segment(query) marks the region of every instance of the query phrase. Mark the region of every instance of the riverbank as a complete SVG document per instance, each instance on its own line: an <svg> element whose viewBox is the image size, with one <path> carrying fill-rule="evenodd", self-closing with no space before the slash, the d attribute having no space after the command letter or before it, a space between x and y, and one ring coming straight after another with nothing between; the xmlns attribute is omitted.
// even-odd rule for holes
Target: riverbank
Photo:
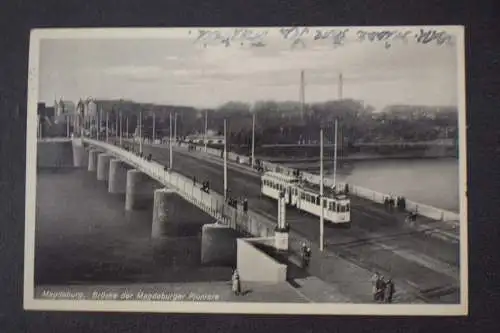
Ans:
<svg viewBox="0 0 500 333"><path fill-rule="evenodd" d="M353 162L368 161L391 160L418 160L427 159L431 160L440 159L453 159L458 160L458 158L452 154L446 155L438 154L416 155L411 153L386 155L365 153L357 153L346 156L337 157L342 162ZM291 165L302 165L307 166L312 164L319 165L320 161L320 157L300 157L264 156L259 156L255 157L273 163L277 163ZM333 156L325 156L324 161L326 163L333 163Z"/></svg>

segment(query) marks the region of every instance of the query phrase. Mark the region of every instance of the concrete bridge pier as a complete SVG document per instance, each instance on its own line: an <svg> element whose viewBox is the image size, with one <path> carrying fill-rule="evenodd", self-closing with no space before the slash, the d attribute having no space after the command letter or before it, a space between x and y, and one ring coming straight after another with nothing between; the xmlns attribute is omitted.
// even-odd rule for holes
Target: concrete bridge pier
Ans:
<svg viewBox="0 0 500 333"><path fill-rule="evenodd" d="M74 141L72 142L73 160L73 166L78 168L86 166L86 153L84 145L80 143Z"/></svg>
<svg viewBox="0 0 500 333"><path fill-rule="evenodd" d="M88 162L88 171L93 172L95 172L97 169L97 162L99 151L95 149L91 148L89 151Z"/></svg>
<svg viewBox="0 0 500 333"><path fill-rule="evenodd" d="M201 259L202 264L208 264L229 265L234 266L236 265L237 251L237 232L228 226L218 223L207 224L202 227Z"/></svg>
<svg viewBox="0 0 500 333"><path fill-rule="evenodd" d="M153 196L153 192L156 188L155 186L156 182L147 175L137 170L133 169L127 171L126 182L126 190L125 209L129 211L139 209L146 209Z"/></svg>
<svg viewBox="0 0 500 333"><path fill-rule="evenodd" d="M104 153L102 153L98 155L97 166L97 180L103 181L107 181L109 176L109 167L110 161L113 157L111 155Z"/></svg>
<svg viewBox="0 0 500 333"><path fill-rule="evenodd" d="M170 232L171 229L169 223L175 213L175 208L171 203L173 196L177 194L174 190L166 188L162 188L154 191L154 201L152 223L152 238L159 238L163 236L167 236Z"/></svg>
<svg viewBox="0 0 500 333"><path fill-rule="evenodd" d="M109 163L108 189L108 193L121 194L126 194L127 173L128 169L126 163L118 159L111 159Z"/></svg>

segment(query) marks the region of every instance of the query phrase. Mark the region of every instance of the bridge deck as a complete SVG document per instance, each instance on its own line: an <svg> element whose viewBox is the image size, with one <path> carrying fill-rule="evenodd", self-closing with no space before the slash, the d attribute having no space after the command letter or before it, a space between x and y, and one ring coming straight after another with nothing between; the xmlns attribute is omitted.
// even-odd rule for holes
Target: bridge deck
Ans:
<svg viewBox="0 0 500 333"><path fill-rule="evenodd" d="M378 271L387 276L393 276L400 289L404 287L409 292L430 302L459 302L459 245L435 238L408 226L403 223L404 215L385 212L380 206L358 198L352 197L352 218L353 224L351 229L325 228L325 240L328 251L320 254L315 246L313 250L313 260L310 271L325 281L338 284L340 279L347 281L356 277L347 275L339 276L336 265L335 256L339 256L371 271ZM273 200L262 197L260 193L260 176L253 171L231 163L228 168L228 186L232 196L248 198L249 208L276 221L277 217L277 204ZM223 175L222 160L182 149L176 149L174 156L174 171L190 177L195 176L198 181L210 180L210 187L223 194ZM293 232L308 239L317 244L319 237L319 219L293 209L287 209L287 220ZM143 146L144 154L151 153L154 159L168 166L169 153L165 146ZM292 237L292 246L298 246L298 237ZM421 225L432 224L431 220L423 220Z"/></svg>

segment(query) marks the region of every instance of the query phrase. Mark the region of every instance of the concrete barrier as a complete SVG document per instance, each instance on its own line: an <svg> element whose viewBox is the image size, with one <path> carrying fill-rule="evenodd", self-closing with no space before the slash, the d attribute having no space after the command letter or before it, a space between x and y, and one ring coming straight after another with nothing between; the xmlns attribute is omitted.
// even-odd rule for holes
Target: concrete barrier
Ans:
<svg viewBox="0 0 500 333"><path fill-rule="evenodd" d="M274 244L274 238L255 239L247 239L241 238L237 240L237 269L242 281L268 282L277 283L286 281L287 273L287 266L279 262L253 245L256 242L268 242Z"/></svg>
<svg viewBox="0 0 500 333"><path fill-rule="evenodd" d="M233 266L235 265L237 257L236 245L237 235L234 229L233 229L228 226L217 223L212 224L207 224L202 227L201 261L204 264L213 264Z"/></svg>

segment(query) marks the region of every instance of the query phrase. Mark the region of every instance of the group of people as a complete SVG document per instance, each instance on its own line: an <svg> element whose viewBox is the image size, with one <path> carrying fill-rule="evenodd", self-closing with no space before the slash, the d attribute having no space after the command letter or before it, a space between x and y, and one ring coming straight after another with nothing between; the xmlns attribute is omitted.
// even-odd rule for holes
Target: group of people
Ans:
<svg viewBox="0 0 500 333"><path fill-rule="evenodd" d="M391 196L384 198L384 206L386 210L392 212L394 208L398 208L397 209L402 212L405 211L406 207L406 200L403 196L399 196L395 199Z"/></svg>
<svg viewBox="0 0 500 333"><path fill-rule="evenodd" d="M373 290L373 298L375 302L384 303L392 303L394 292L395 294L395 287L394 283L391 279L385 280L384 276L376 272L372 278Z"/></svg>
<svg viewBox="0 0 500 333"><path fill-rule="evenodd" d="M237 199L227 196L227 198L226 200L228 205L236 209L238 208L238 199ZM248 212L248 200L245 198L239 201L242 206L242 208L245 213Z"/></svg>
<svg viewBox="0 0 500 333"><path fill-rule="evenodd" d="M205 192L205 193L209 193L210 191L210 185L208 180L201 182L201 190ZM196 176L193 176L193 185L195 186L197 185L197 181Z"/></svg>
<svg viewBox="0 0 500 333"><path fill-rule="evenodd" d="M150 153L147 155L146 155L142 152L136 152L136 155L142 158L148 160L146 161L151 161L152 159L152 154Z"/></svg>

